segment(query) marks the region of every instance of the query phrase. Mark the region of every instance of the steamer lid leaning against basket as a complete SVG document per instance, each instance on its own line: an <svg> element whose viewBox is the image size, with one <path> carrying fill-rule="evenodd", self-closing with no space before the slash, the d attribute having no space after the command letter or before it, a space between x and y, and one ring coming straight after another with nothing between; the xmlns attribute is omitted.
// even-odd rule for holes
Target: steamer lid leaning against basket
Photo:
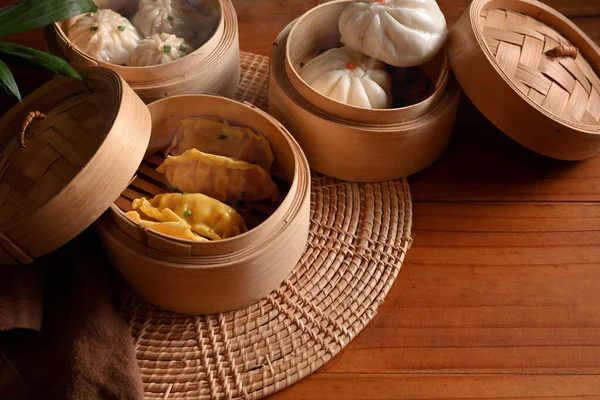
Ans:
<svg viewBox="0 0 600 400"><path fill-rule="evenodd" d="M449 36L449 53L453 72L467 96L488 119L508 136L531 150L549 157L564 160L582 160L593 156L600 148L600 49L577 26L555 10L536 0L474 0L452 29Z"/></svg>
<svg viewBox="0 0 600 400"><path fill-rule="evenodd" d="M150 138L151 122L149 110L128 85L112 70L101 68L91 68L80 71L85 83L69 77L58 77L33 92L0 119L0 146L2 150L0 162L0 265L31 264L35 259L51 252L64 245L88 227L107 210L132 178L142 159Z"/></svg>

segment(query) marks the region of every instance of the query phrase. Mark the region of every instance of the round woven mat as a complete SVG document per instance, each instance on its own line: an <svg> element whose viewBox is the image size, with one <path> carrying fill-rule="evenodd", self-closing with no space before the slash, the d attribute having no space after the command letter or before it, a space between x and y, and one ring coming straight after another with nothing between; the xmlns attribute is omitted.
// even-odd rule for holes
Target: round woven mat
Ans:
<svg viewBox="0 0 600 400"><path fill-rule="evenodd" d="M275 292L248 308L220 315L186 316L162 310L135 299L128 302L123 312L130 325L147 399L256 399L265 397L289 386L320 368L353 339L372 319L397 276L411 241L412 207L407 180L370 184L350 183L312 174L311 223L308 246L292 275ZM268 58L242 52L242 81L235 99L250 102L264 109L267 101Z"/></svg>

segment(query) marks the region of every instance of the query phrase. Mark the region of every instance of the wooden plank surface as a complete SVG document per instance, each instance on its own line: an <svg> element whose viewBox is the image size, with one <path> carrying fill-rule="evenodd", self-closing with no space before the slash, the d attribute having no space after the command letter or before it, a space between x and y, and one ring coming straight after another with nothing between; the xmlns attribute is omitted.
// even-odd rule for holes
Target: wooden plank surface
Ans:
<svg viewBox="0 0 600 400"><path fill-rule="evenodd" d="M316 373L270 398L280 399L600 399L600 257L600 155L581 163L560 162L538 156L514 143L495 128L465 99L462 103L453 138L444 156L427 170L409 179L414 199L414 243L398 279L372 323L348 345L344 351ZM323 0L234 0L240 24L240 41L242 50L268 55L272 41L285 25ZM568 16L600 44L600 0L545 0L547 4ZM451 26L470 2L466 0L438 0ZM21 70L16 75L25 93L48 77ZM43 49L39 30L8 39ZM1 96L0 110L5 110L11 99ZM0 0L2 6L12 1Z"/></svg>
<svg viewBox="0 0 600 400"><path fill-rule="evenodd" d="M551 376L527 375L475 375L447 374L443 375L417 374L333 374L329 375L317 374L298 383L291 389L284 391L276 398L282 400L324 400L337 399L356 400L379 399L383 400L402 399L437 400L470 400L481 399L490 400L525 399L548 400L552 399L571 400L584 400L600 399L600 380L599 376L573 375Z"/></svg>

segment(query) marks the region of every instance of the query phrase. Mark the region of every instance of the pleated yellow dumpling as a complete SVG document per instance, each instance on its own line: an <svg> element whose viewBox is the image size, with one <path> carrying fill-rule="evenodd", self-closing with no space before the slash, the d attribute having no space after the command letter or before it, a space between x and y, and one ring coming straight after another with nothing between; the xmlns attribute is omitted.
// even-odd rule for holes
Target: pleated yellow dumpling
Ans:
<svg viewBox="0 0 600 400"><path fill-rule="evenodd" d="M145 226L149 229L166 235L178 238L197 241L208 241L208 239L193 233L189 224L188 224L183 220L175 220L160 222L145 220L142 219L137 211L130 211L125 214L133 220L133 221L141 225Z"/></svg>
<svg viewBox="0 0 600 400"><path fill-rule="evenodd" d="M269 142L263 135L248 128L229 125L228 121L222 122L211 118L191 117L183 119L170 147L166 150L166 154L178 156L193 148L205 153L228 157L258 165L269 172L275 157Z"/></svg>
<svg viewBox="0 0 600 400"><path fill-rule="evenodd" d="M258 165L226 157L204 153L196 149L189 149L179 156L169 156L162 165L157 168L157 172L164 173L169 184L182 192L201 193L223 202L232 203L239 200L252 201L258 201L269 199L274 203L279 197L279 189L267 171Z"/></svg>
<svg viewBox="0 0 600 400"><path fill-rule="evenodd" d="M191 231L203 237L214 240L227 239L248 231L247 226L239 213L222 202L199 193L181 194L175 193L157 195L150 201L144 198L133 200L133 209L138 210L149 217L162 222L167 222L177 219L186 223Z"/></svg>

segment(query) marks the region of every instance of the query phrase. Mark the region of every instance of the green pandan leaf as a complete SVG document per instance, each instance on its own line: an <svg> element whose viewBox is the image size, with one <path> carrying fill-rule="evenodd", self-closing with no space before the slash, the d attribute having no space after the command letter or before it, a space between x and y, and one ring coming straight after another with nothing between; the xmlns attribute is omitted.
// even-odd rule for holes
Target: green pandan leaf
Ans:
<svg viewBox="0 0 600 400"><path fill-rule="evenodd" d="M4 87L6 90L21 101L21 96L19 90L12 74L8 67L5 63L0 60L0 86Z"/></svg>
<svg viewBox="0 0 600 400"><path fill-rule="evenodd" d="M89 12L95 12L98 8L92 0L22 0L17 3L0 9L0 37L27 31L51 24L73 16Z"/></svg>
<svg viewBox="0 0 600 400"><path fill-rule="evenodd" d="M66 75L77 79L82 80L81 76L67 62L62 59L44 52L33 49L25 46L9 43L0 42L0 59L9 64L39 68L42 68L56 74Z"/></svg>

